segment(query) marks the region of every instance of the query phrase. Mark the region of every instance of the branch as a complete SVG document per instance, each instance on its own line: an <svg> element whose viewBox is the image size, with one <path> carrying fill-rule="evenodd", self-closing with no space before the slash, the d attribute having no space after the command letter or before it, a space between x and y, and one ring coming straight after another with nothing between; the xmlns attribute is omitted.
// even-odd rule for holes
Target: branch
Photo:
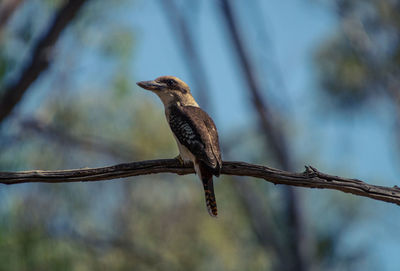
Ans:
<svg viewBox="0 0 400 271"><path fill-rule="evenodd" d="M339 190L340 191L395 204L400 205L400 188L395 186L391 188L387 187L372 185L356 179L351 179L325 174L310 166L306 166L306 170L301 173L294 173L263 166L240 162L224 161L221 173L227 175L246 176L260 178L275 184L281 184L302 187ZM57 170L53 171L39 170L12 172L0 172L0 183L9 184L40 182L45 183L57 183L80 182L97 181L150 174L163 173L174 173L180 175L185 175L194 173L193 165L182 166L177 159L159 159L120 164L112 166L99 168L91 168L68 170Z"/></svg>
<svg viewBox="0 0 400 271"><path fill-rule="evenodd" d="M7 23L10 18L19 5L21 4L22 0L8 0L10 1L5 1L0 4L0 33L1 31Z"/></svg>
<svg viewBox="0 0 400 271"><path fill-rule="evenodd" d="M50 27L36 45L33 51L31 60L27 64L20 77L16 81L5 87L5 89L1 91L3 93L0 100L0 123L7 117L16 105L22 98L24 94L30 86L44 70L46 70L50 63L53 47L61 33L72 20L86 0L70 0L60 9Z"/></svg>
<svg viewBox="0 0 400 271"><path fill-rule="evenodd" d="M227 24L227 28L233 42L232 43L236 52L244 75L251 95L252 101L258 115L261 127L270 144L271 149L276 157L280 165L286 170L290 170L291 164L288 153L286 138L279 126L273 123L274 116L270 108L261 95L262 89L259 82L256 78L250 59L250 57L239 32L239 28L236 23L230 1L226 0L221 0L221 10Z"/></svg>

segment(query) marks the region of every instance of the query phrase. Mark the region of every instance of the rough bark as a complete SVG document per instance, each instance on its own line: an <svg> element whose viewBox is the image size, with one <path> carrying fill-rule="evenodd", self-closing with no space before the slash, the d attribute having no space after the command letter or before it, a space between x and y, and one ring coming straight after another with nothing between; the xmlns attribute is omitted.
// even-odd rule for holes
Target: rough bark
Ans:
<svg viewBox="0 0 400 271"><path fill-rule="evenodd" d="M392 187L386 187L369 184L360 180L340 177L323 173L311 166L306 166L306 170L301 173L295 173L272 168L266 166L256 165L242 162L224 161L221 173L227 175L246 176L260 178L272 183L311 188L331 189L353 194L373 199L400 205L400 188L396 186ZM44 170L38 170L14 172L0 172L0 183L7 184L28 183L32 182L55 183L82 182L107 180L135 176L160 173L174 173L180 175L193 174L194 170L191 165L183 166L175 159L160 159L120 164L106 167L48 171Z"/></svg>

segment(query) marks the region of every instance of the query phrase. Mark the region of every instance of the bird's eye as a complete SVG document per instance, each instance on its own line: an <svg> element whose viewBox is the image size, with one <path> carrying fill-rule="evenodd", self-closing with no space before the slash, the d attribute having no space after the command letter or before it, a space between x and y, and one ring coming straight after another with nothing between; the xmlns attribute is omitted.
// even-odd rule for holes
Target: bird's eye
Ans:
<svg viewBox="0 0 400 271"><path fill-rule="evenodd" d="M170 79L166 81L167 85L170 87L174 85L174 80Z"/></svg>

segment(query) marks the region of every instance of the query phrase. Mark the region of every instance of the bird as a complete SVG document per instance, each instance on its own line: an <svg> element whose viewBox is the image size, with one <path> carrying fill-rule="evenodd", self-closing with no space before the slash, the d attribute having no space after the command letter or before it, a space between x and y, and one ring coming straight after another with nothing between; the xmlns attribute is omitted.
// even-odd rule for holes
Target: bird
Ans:
<svg viewBox="0 0 400 271"><path fill-rule="evenodd" d="M166 119L178 146L179 154L176 158L184 165L192 162L196 173L202 182L204 190L207 210L211 217L217 217L218 212L214 190L213 176L219 177L221 171L222 163L218 132L214 122L210 116L203 110L200 107L193 97L189 86L182 80L174 76L160 76L154 80L137 82L137 85L156 94L160 99L164 106Z"/></svg>

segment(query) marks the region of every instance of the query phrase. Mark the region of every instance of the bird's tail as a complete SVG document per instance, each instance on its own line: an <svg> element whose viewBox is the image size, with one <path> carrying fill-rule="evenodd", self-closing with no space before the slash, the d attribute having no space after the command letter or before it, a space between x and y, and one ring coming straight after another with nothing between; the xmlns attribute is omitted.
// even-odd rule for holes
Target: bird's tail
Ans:
<svg viewBox="0 0 400 271"><path fill-rule="evenodd" d="M197 173L201 180L203 184L205 195L206 204L208 212L212 217L217 217L217 207L216 200L214 192L213 179L213 174L207 166L201 161L196 161L194 164L196 173Z"/></svg>
<svg viewBox="0 0 400 271"><path fill-rule="evenodd" d="M203 178L202 180L205 193L205 197L207 209L209 214L213 217L217 217L217 207L216 200L214 192L213 181L212 174L211 177L210 177L206 179Z"/></svg>

